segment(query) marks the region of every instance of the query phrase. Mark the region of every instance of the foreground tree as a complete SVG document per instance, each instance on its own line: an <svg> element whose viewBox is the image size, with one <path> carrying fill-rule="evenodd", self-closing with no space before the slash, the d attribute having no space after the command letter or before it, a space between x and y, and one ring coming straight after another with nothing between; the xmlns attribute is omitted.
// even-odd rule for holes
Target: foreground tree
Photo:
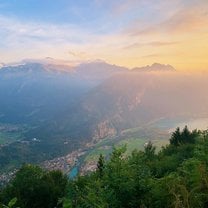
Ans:
<svg viewBox="0 0 208 208"><path fill-rule="evenodd" d="M172 134L170 140L170 144L175 145L173 146L178 146L189 143L194 143L196 138L200 135L200 132L196 130L190 131L186 125L181 132L179 127L177 128L176 129Z"/></svg>
<svg viewBox="0 0 208 208"><path fill-rule="evenodd" d="M51 208L56 206L59 198L63 197L65 193L67 182L67 178L59 171L53 171L49 172L43 171L40 167L31 165L24 165L17 173L14 179L4 190L1 195L1 199L6 205L12 198L16 197L17 201L15 205L23 208Z"/></svg>
<svg viewBox="0 0 208 208"><path fill-rule="evenodd" d="M101 154L100 154L97 164L97 171L99 175L100 178L102 178L104 174L105 162L104 156Z"/></svg>
<svg viewBox="0 0 208 208"><path fill-rule="evenodd" d="M97 170L84 176L79 176L74 180L67 180L60 171L47 172L36 166L26 165L18 172L15 179L6 188L1 194L1 198L8 207L15 207L19 206L22 208L52 208L56 207L71 208L139 208L196 208L194 207L204 208L208 207L208 136L207 132L189 131L186 126L181 132L178 127L171 137L170 144L162 148L157 154L153 144L148 142L143 151L134 150L130 156L126 152L126 146L114 148L108 160L104 160L104 156L100 155L97 165ZM67 195L65 193L67 183ZM8 202L14 198L14 202Z"/></svg>

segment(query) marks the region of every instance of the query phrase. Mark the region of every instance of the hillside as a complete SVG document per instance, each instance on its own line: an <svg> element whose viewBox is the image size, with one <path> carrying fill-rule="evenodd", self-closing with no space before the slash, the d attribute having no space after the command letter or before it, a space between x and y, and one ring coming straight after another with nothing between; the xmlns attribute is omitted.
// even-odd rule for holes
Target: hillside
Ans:
<svg viewBox="0 0 208 208"><path fill-rule="evenodd" d="M205 88L208 87L207 77L197 76L183 75L175 73L161 73L157 74L141 73L135 73L129 72L113 76L91 90L83 97L78 105L72 110L69 109L70 114L62 116L59 122L62 126L62 130L72 129L74 123L78 124L81 122L81 126L85 126L88 131L85 135L89 135L96 139L104 138L107 136L115 135L123 130L149 124L153 125L156 122L163 119L179 119L183 120L195 118L207 118L208 112L206 108L208 103L207 94Z"/></svg>
<svg viewBox="0 0 208 208"><path fill-rule="evenodd" d="M207 131L190 131L187 126L181 130L178 128L173 132L169 140L169 144L165 146L157 153L156 148L151 142L147 142L142 151L134 150L127 154L125 146L114 148L110 155L106 157L100 154L94 171L83 176L78 175L71 179L58 170L48 171L44 170L37 166L27 164L23 165L10 182L0 190L0 206L16 206L24 208L38 208L42 207L46 208L61 207L65 208L80 207L95 207L134 208L142 207L155 208L164 208L187 207L191 208L200 207L207 207L208 203L208 186L207 182L208 176L207 172L208 160L208 138Z"/></svg>
<svg viewBox="0 0 208 208"><path fill-rule="evenodd" d="M66 66L50 63L26 63L14 66L5 66L0 69L0 95L1 99L0 106L0 149L0 166L3 171L17 167L22 163L27 162L39 163L43 161L66 155L75 150L80 148L85 149L87 144L95 145L105 138L119 138L122 140L124 132L130 132L128 137L139 138L142 133L138 130L136 134L130 129L137 129L146 128L150 135L154 128L158 132L163 131L163 134L167 134L169 130L181 123L191 120L204 119L208 118L208 98L206 88L208 87L207 76L194 75L188 75L176 72L170 65L153 64L153 66L143 67L143 70L139 69L129 70L125 68L99 61L94 62L89 62L74 66ZM166 126L162 126L165 120ZM157 69L161 66L161 70Z"/></svg>

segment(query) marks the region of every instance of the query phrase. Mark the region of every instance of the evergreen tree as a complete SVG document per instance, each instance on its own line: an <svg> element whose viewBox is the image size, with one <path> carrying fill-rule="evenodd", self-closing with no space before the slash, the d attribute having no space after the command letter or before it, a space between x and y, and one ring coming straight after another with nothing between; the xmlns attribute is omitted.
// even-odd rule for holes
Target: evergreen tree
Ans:
<svg viewBox="0 0 208 208"><path fill-rule="evenodd" d="M136 208L140 207L157 208L193 208L197 207L202 208L208 207L208 137L205 133L195 130L190 132L186 126L182 131L178 128L173 133L170 140L170 144L165 147L158 153L155 152L155 148L151 142L146 145L143 151L133 151L131 155L126 154L126 147L114 148L109 160L104 160L103 155L100 155L97 165L97 171L84 176L78 176L75 180L71 180L67 183L66 177L59 171L45 171L36 166L27 165L23 166L17 174L15 178L0 194L0 199L3 203L0 207L15 207L19 206L22 208L52 208L56 207L71 208ZM68 184L68 191L65 195L66 184ZM7 204L8 206L2 205Z"/></svg>
<svg viewBox="0 0 208 208"><path fill-rule="evenodd" d="M100 154L97 165L97 171L99 175L100 178L102 178L104 173L105 164L105 160L103 155L101 154Z"/></svg>
<svg viewBox="0 0 208 208"><path fill-rule="evenodd" d="M48 172L41 169L40 167L32 165L24 165L17 173L14 179L3 191L1 197L4 204L8 204L11 199L15 197L17 198L17 206L24 208L51 208L57 206L58 199L64 196L66 188L67 182L67 178L59 171L54 171Z"/></svg>
<svg viewBox="0 0 208 208"><path fill-rule="evenodd" d="M178 126L174 132L173 132L171 136L170 143L171 144L175 146L176 146L180 145L181 141L181 134L180 129Z"/></svg>
<svg viewBox="0 0 208 208"><path fill-rule="evenodd" d="M153 145L151 141L150 141L145 145L144 149L144 153L147 159L153 159L155 155L155 153L156 147L154 146Z"/></svg>

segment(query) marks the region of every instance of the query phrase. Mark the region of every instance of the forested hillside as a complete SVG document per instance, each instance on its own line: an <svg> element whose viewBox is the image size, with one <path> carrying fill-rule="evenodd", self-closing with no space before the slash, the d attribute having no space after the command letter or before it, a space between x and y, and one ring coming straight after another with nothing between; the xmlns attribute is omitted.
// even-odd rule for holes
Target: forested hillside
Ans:
<svg viewBox="0 0 208 208"><path fill-rule="evenodd" d="M208 103L207 88L208 88L207 75L193 75L177 72L174 68L169 65L157 64L131 70L127 68L114 65L99 61L83 63L73 67L60 65L37 63L28 63L12 66L6 66L1 68L0 73L0 96L1 100L0 105L0 173L6 173L20 167L22 163L28 163L39 164L45 161L65 156L79 149L84 149L88 148L88 143L96 144L107 138L114 140L115 137L121 139L124 132L137 128L142 129L146 128L152 134L152 129L157 129L166 133L183 123L188 124L189 121L195 121L203 119L208 119L208 111L207 107ZM197 124L195 128L204 128ZM140 137L141 131L135 137Z"/></svg>
<svg viewBox="0 0 208 208"><path fill-rule="evenodd" d="M36 166L28 165L24 165L17 173L15 178L5 187L1 189L0 199L3 207L40 208L62 207L67 208L74 207L79 208L106 208L110 207L115 208L166 208L170 207L177 208L181 207L185 208L208 207L208 131L197 131L199 130L189 131L186 126L182 131L178 127L170 138L170 144L157 153L154 145L150 142L146 144L143 151L135 151L129 156L125 155L126 146L114 149L110 158L104 158L101 154L98 162L96 171L84 176L79 176L73 180L68 180L61 172L57 171L48 172Z"/></svg>

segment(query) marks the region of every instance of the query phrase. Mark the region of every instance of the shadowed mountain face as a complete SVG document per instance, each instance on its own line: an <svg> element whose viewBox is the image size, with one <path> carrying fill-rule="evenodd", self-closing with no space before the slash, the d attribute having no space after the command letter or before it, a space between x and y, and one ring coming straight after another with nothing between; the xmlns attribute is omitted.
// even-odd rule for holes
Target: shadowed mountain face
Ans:
<svg viewBox="0 0 208 208"><path fill-rule="evenodd" d="M26 123L41 122L50 119L52 115L56 113L58 109L64 108L74 102L90 85L87 83L82 83L74 76L72 74L68 75L67 73L56 71L47 71L42 65L38 64L30 64L14 67L9 67L1 69L0 74L0 95L1 99L0 108L1 121L4 122L21 123L28 122Z"/></svg>
<svg viewBox="0 0 208 208"><path fill-rule="evenodd" d="M207 75L187 75L178 73L169 65L152 64L154 65L135 70L131 70L102 62L96 62L92 63L87 63L72 67L50 64L40 64L32 63L10 67L4 67L0 69L0 122L2 125L6 124L27 126L21 136L24 142L15 141L1 147L0 158L0 167L6 167L14 160L20 162L39 162L43 160L57 156L62 155L82 146L90 141L118 135L127 129L137 127L152 125L158 120L168 118L187 118L208 117L208 93L206 90L208 87Z"/></svg>
<svg viewBox="0 0 208 208"><path fill-rule="evenodd" d="M11 67L3 67L0 71L0 95L1 99L0 106L0 121L4 122L21 123L44 122L50 120L54 116L58 114L66 108L78 102L78 101L82 95L94 87L98 85L105 79L116 73L117 73L125 69L122 68L102 63L93 63L83 64L75 68L63 66L37 64L32 63Z"/></svg>
<svg viewBox="0 0 208 208"><path fill-rule="evenodd" d="M83 125L87 130L86 135L97 139L116 134L128 128L132 128L148 124L163 118L181 118L208 117L208 110L206 107L208 104L208 94L206 90L208 86L207 77L183 75L176 73L151 73L136 73L128 72L117 75L110 78L89 92L87 94L79 103L74 110L71 110L72 113L61 118L60 121L63 131L66 129L73 129L74 122L79 125L77 129L80 129Z"/></svg>

